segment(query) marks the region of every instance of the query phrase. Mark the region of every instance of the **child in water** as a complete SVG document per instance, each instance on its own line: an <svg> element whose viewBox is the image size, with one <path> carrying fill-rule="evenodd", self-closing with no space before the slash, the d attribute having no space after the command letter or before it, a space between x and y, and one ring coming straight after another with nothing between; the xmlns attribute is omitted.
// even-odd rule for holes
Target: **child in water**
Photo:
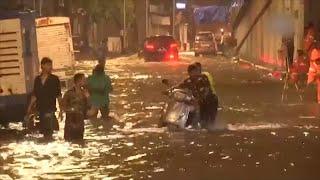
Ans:
<svg viewBox="0 0 320 180"><path fill-rule="evenodd" d="M64 110L66 113L66 119L64 131L64 136L65 140L70 141L79 140L83 140L84 132L84 120L86 116L88 107L88 102L87 100L90 96L88 92L85 88L86 80L85 75L81 73L79 73L74 76L74 87L67 91L64 96L63 99L63 106Z"/></svg>

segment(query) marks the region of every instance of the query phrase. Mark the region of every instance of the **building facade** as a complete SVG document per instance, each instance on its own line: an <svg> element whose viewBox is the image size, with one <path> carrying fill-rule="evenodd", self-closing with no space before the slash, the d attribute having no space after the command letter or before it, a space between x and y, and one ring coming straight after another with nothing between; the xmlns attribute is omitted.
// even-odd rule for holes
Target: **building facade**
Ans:
<svg viewBox="0 0 320 180"><path fill-rule="evenodd" d="M296 54L297 49L303 49L304 29L307 24L311 22L319 27L320 27L320 12L317 7L320 7L320 1L314 0L258 0L260 1L251 0L248 6L246 7L244 16L241 19L238 27L234 31L238 44L238 52L240 57L258 64L270 65L272 67L282 68L284 70L286 66L281 54L282 38L288 34L293 34L295 51L294 58Z"/></svg>

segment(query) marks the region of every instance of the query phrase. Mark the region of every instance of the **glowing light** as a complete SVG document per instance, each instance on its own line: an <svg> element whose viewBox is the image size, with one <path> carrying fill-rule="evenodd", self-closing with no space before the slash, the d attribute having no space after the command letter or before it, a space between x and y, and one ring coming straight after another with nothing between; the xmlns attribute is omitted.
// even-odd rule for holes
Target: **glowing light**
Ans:
<svg viewBox="0 0 320 180"><path fill-rule="evenodd" d="M176 3L176 8L179 9L186 9L186 3Z"/></svg>
<svg viewBox="0 0 320 180"><path fill-rule="evenodd" d="M147 44L146 47L146 49L151 50L151 51L155 49L154 45L150 44Z"/></svg>
<svg viewBox="0 0 320 180"><path fill-rule="evenodd" d="M171 43L170 48L177 48L179 46L175 43L173 44L172 45Z"/></svg>

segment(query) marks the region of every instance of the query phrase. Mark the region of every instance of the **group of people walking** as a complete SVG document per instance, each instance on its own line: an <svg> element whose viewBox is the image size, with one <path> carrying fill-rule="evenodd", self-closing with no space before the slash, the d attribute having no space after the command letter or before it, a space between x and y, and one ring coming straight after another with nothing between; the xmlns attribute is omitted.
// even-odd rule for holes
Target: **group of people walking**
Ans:
<svg viewBox="0 0 320 180"><path fill-rule="evenodd" d="M66 119L64 131L64 138L69 141L82 140L84 133L84 122L85 118L96 118L100 110L103 119L109 119L109 93L113 91L111 80L109 76L105 74L104 67L105 69L105 61L99 61L98 65L96 65L91 76L86 79L85 74L78 73L73 76L74 86L63 95L61 91L60 81L58 77L52 74L52 60L46 57L41 60L41 74L34 79L34 87L31 99L27 111L27 118L34 112L34 110L38 112L40 121L40 132L44 135L45 139L52 139L53 131L59 129L59 124L55 114L57 110L56 105L56 99L58 101L60 111L59 116L60 120L64 111L66 114Z"/></svg>

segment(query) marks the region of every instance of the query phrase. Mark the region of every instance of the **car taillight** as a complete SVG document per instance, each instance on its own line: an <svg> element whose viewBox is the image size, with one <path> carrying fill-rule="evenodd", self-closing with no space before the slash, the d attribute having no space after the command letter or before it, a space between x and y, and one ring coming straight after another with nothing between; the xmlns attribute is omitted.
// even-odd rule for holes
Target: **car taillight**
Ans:
<svg viewBox="0 0 320 180"><path fill-rule="evenodd" d="M166 58L165 59L169 61L177 61L178 60L178 56L177 53L173 52L169 52L166 54Z"/></svg>
<svg viewBox="0 0 320 180"><path fill-rule="evenodd" d="M144 47L148 50L153 51L155 48L153 44L148 44Z"/></svg>
<svg viewBox="0 0 320 180"><path fill-rule="evenodd" d="M170 44L170 48L173 49L173 48L177 48L179 46L175 43L171 43L173 44Z"/></svg>

